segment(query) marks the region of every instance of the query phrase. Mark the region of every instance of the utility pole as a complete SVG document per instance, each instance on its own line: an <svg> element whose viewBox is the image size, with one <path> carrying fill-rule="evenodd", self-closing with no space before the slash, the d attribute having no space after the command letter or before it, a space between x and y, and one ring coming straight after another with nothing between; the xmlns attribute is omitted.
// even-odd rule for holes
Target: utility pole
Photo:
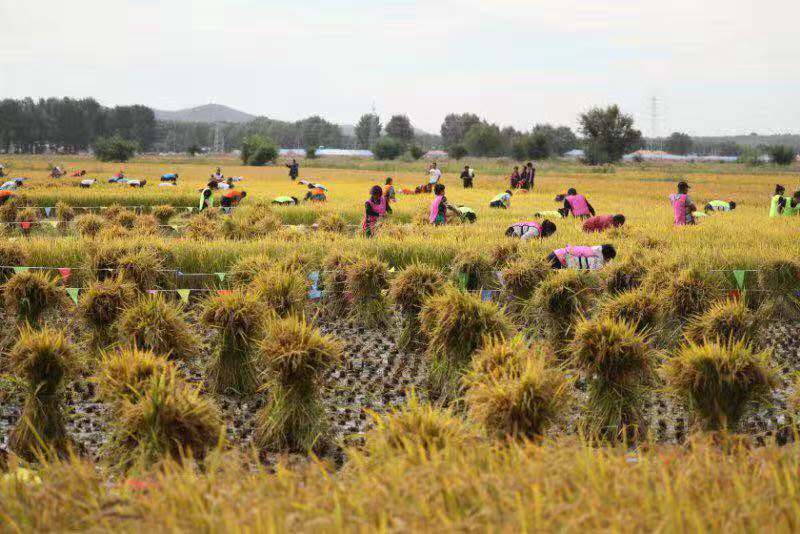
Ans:
<svg viewBox="0 0 800 534"><path fill-rule="evenodd" d="M378 140L380 134L377 129L378 118L374 101L371 110L372 118L370 122L370 128L368 141L368 145L367 149L370 150L374 147Z"/></svg>

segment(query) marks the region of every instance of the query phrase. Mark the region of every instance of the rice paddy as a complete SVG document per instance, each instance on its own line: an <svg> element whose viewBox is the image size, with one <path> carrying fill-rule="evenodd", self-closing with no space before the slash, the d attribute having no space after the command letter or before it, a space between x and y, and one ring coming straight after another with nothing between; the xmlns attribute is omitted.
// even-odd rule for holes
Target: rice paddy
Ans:
<svg viewBox="0 0 800 534"><path fill-rule="evenodd" d="M69 171L87 170L86 177L51 180L45 157L18 157L5 161L12 177L28 177L14 201L0 208L0 273L3 283L0 377L0 531L95 530L314 531L759 530L794 531L800 525L796 373L800 371L800 218L766 216L775 183L799 190L798 174L766 167L627 165L599 170L558 161L541 165L533 191L514 193L509 210L488 208L489 200L508 187L503 160L476 160L475 189L462 189L457 161L443 164L447 201L475 209L477 222L427 225L430 194L401 194L372 239L359 230L370 188L391 175L398 192L426 183L425 162L384 164L331 159L302 162L301 178L327 186L327 202L275 207L275 196L305 196L306 186L290 181L284 167L241 167L234 159L138 160L120 166L83 159L57 161ZM577 219L556 219L556 234L522 242L505 236L507 226L561 206L554 198L571 186L586 196L599 214L625 214L626 226L603 233L584 234ZM551 271L544 259L555 248L613 243L619 255L599 271ZM701 209L709 200L734 200L737 209L704 217L697 226L674 228L668 196L682 178L692 185L691 195ZM248 195L230 215L215 209L198 214L199 191L218 164ZM106 182L121 167L128 177L148 180L144 189ZM157 186L165 172L179 173L177 187ZM77 183L88 176L99 181L86 190Z"/></svg>

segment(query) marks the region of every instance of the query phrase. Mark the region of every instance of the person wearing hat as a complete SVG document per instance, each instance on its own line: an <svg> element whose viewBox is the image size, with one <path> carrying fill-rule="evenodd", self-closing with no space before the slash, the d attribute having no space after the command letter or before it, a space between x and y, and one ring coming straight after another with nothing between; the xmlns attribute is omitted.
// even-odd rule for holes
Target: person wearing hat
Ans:
<svg viewBox="0 0 800 534"><path fill-rule="evenodd" d="M674 218L674 224L677 226L690 225L694 225L696 221L693 214L697 209L694 203L691 199L688 194L690 187L686 181L680 181L677 186L677 193L670 195L669 199L673 208Z"/></svg>
<svg viewBox="0 0 800 534"><path fill-rule="evenodd" d="M495 196L490 202L489 207L492 208L497 208L508 209L510 206L512 193L510 190L506 190L506 191Z"/></svg>

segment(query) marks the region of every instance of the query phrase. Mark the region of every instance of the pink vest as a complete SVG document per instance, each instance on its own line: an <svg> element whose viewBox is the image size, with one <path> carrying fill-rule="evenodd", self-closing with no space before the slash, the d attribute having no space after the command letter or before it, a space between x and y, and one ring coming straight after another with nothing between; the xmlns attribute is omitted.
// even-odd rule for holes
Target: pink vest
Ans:
<svg viewBox="0 0 800 534"><path fill-rule="evenodd" d="M572 209L573 215L576 217L586 216L590 214L588 203L586 199L583 195L577 194L579 195L573 195L566 197L566 199Z"/></svg>
<svg viewBox="0 0 800 534"><path fill-rule="evenodd" d="M597 256L592 246L574 246L568 245L566 248L558 249L554 251L555 256L557 257L562 266L566 266L567 262L567 254L581 258L588 258Z"/></svg>
<svg viewBox="0 0 800 534"><path fill-rule="evenodd" d="M519 236L521 237L530 231L530 227L534 228L538 231L536 235L541 236L541 232L542 228L540 223L535 221L528 221L526 222L521 222L513 224L512 227L519 228Z"/></svg>
<svg viewBox="0 0 800 534"><path fill-rule="evenodd" d="M693 221L693 216L688 212L687 203L688 196L685 194L673 194L670 198L673 206L674 216L674 224L678 226L688 224Z"/></svg>
<svg viewBox="0 0 800 534"><path fill-rule="evenodd" d="M429 224L434 224L439 213L440 206L444 198L443 194L435 197L430 206L429 219ZM446 221L446 210L444 213L445 223Z"/></svg>
<svg viewBox="0 0 800 534"><path fill-rule="evenodd" d="M374 211L380 215L378 216L366 216L366 213L362 225L362 229L365 230L368 228L373 228L377 221L379 217L384 215L387 212L386 205L387 198L382 196L379 202L374 202L371 197L367 202Z"/></svg>

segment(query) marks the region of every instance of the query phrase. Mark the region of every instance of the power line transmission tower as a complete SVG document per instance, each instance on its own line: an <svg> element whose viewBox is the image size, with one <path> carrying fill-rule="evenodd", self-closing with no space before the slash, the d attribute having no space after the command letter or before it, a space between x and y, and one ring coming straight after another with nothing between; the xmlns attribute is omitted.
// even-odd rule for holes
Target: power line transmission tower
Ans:
<svg viewBox="0 0 800 534"><path fill-rule="evenodd" d="M222 129L222 124L218 122L215 125L214 133L213 152L221 154L225 152L224 143L224 135Z"/></svg>
<svg viewBox="0 0 800 534"><path fill-rule="evenodd" d="M372 116L370 120L370 127L368 141L368 145L367 149L371 150L377 142L379 134L377 127L378 118L374 102L371 109Z"/></svg>
<svg viewBox="0 0 800 534"><path fill-rule="evenodd" d="M652 150L656 150L663 151L663 138L661 138L659 128L661 117L660 104L657 96L653 96L651 100L651 128Z"/></svg>

